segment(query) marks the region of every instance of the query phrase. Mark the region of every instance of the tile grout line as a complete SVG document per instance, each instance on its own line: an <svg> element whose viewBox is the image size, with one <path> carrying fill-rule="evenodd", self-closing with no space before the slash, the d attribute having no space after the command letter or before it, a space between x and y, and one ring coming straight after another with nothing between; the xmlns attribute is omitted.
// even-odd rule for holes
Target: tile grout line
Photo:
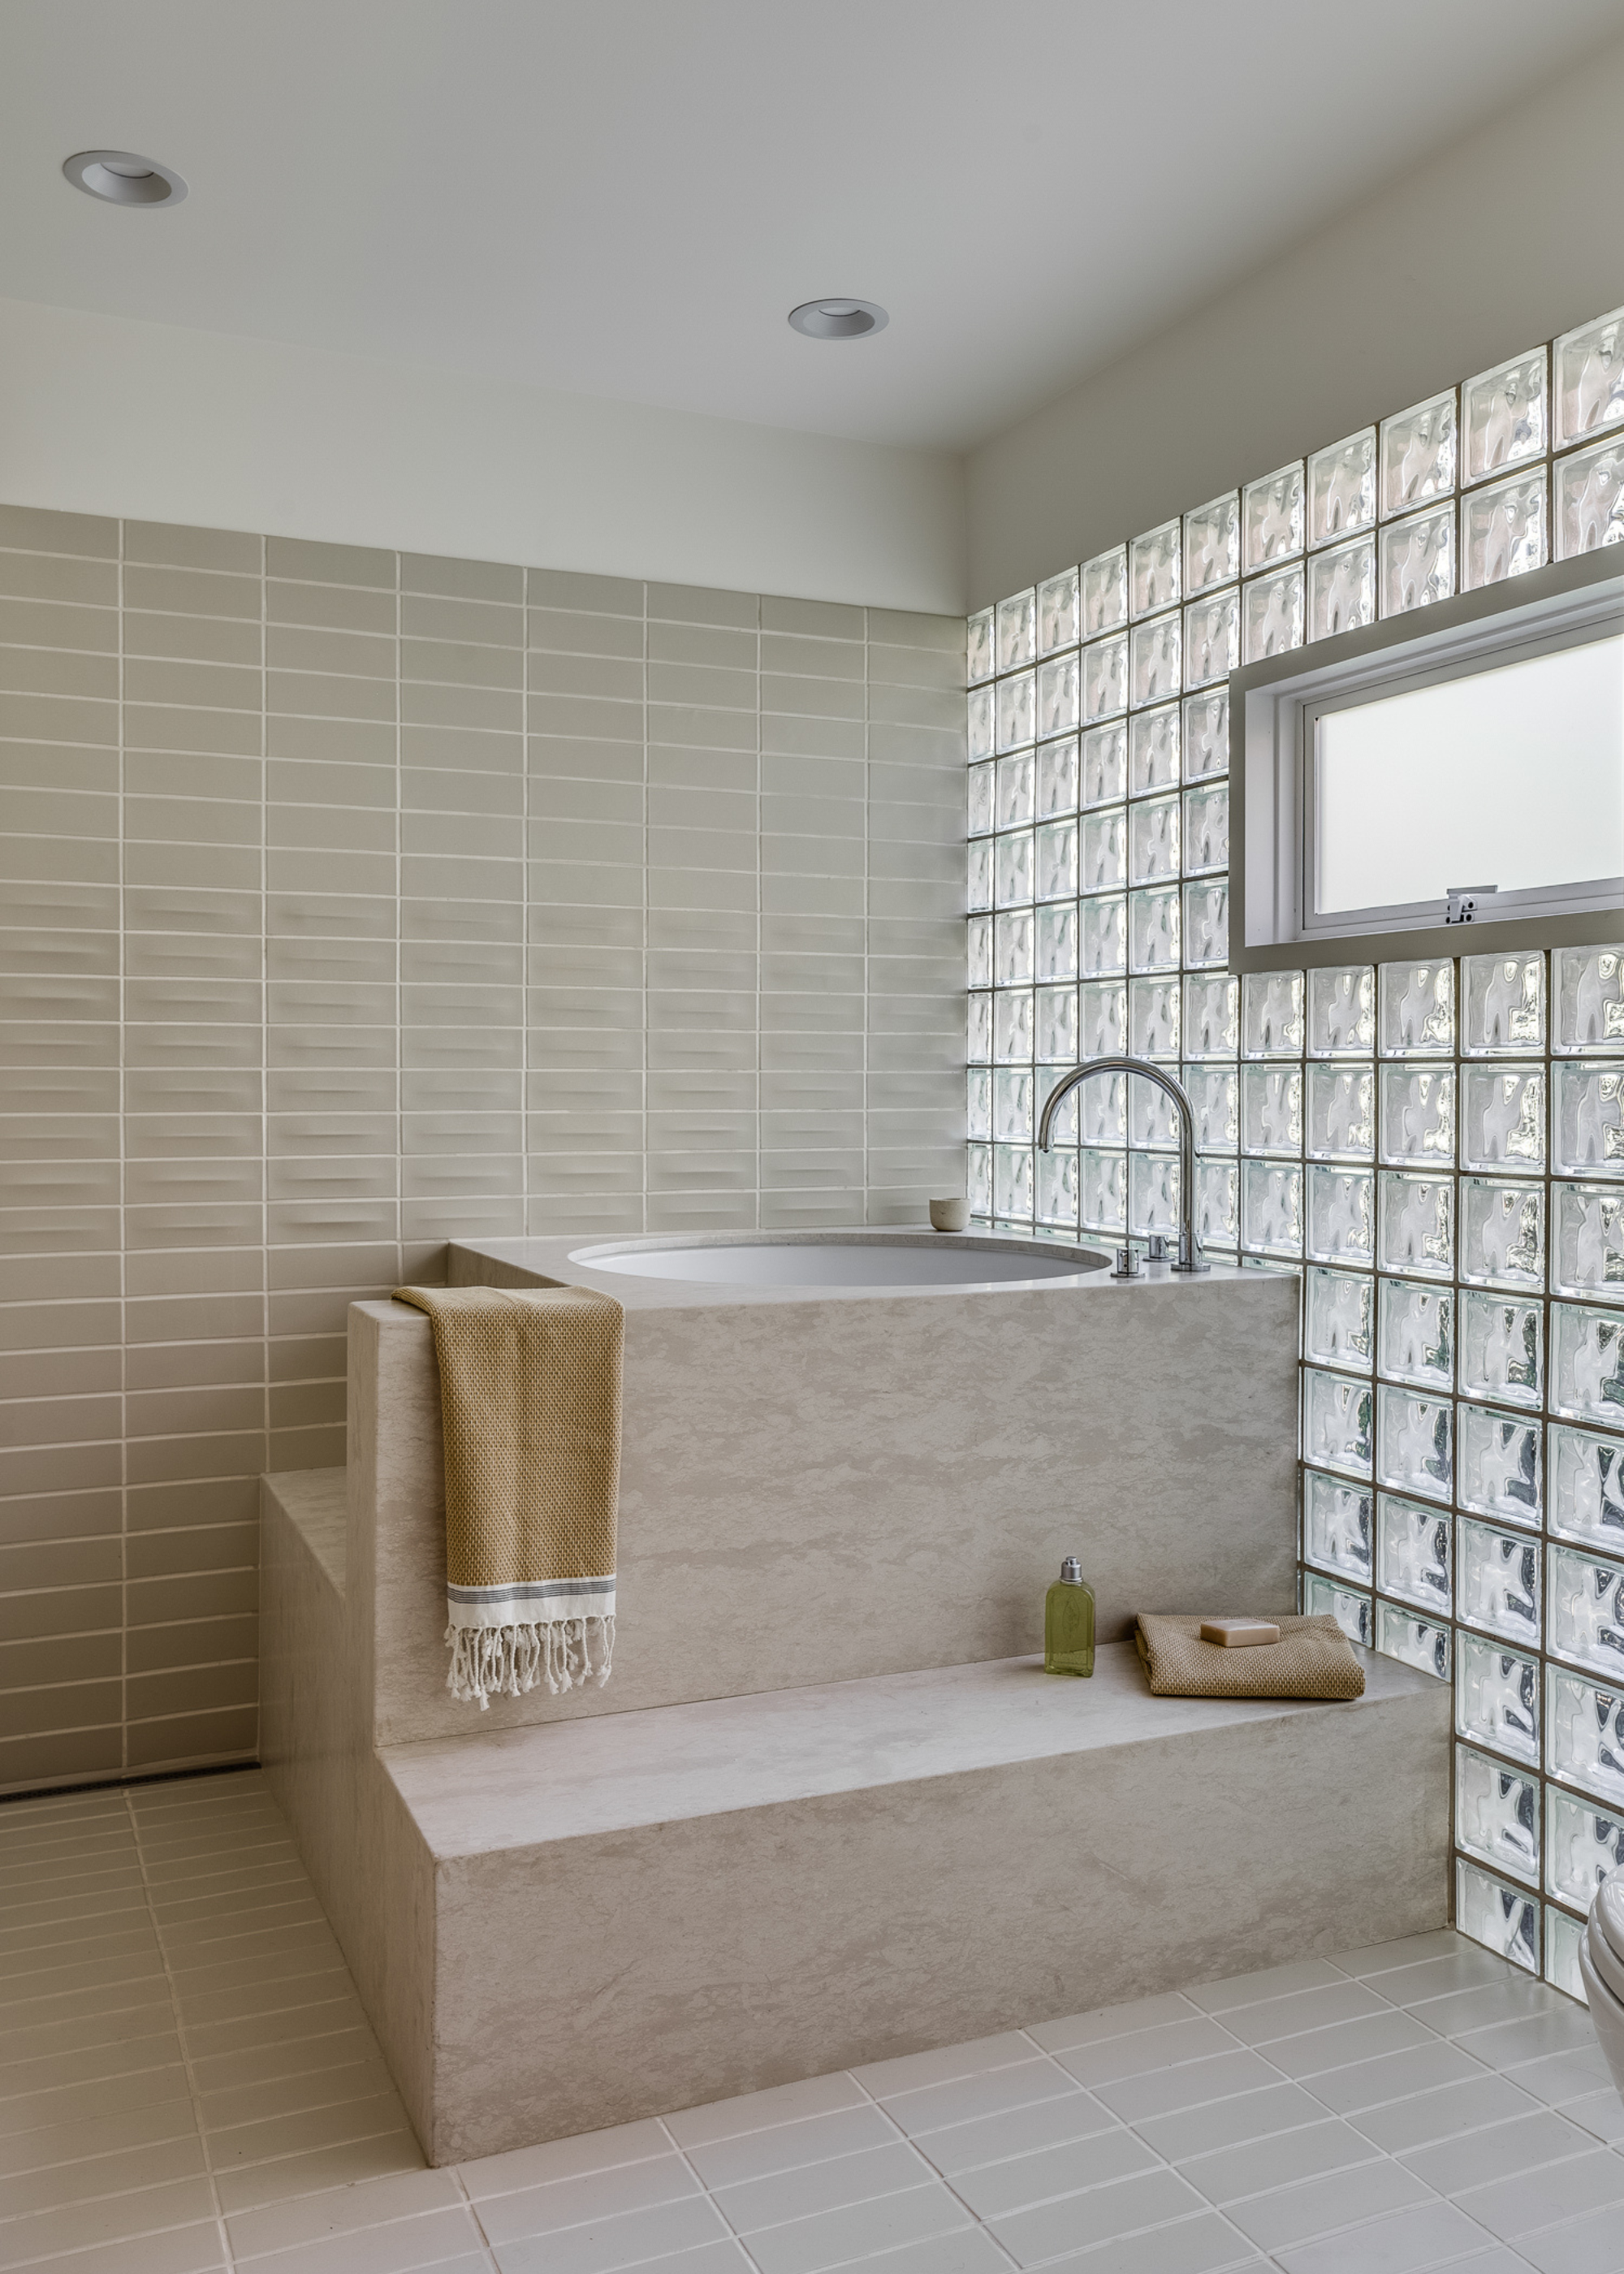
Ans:
<svg viewBox="0 0 1624 2274"><path fill-rule="evenodd" d="M987 2234L989 2240L999 2251L1008 2265L1014 2268L1019 2263L994 2233L953 2185L951 2180L930 2161L927 2154L897 2121L884 2104L875 2096L853 2070L842 2072L898 2135L912 2150L928 2172L961 2206L976 2227Z"/></svg>

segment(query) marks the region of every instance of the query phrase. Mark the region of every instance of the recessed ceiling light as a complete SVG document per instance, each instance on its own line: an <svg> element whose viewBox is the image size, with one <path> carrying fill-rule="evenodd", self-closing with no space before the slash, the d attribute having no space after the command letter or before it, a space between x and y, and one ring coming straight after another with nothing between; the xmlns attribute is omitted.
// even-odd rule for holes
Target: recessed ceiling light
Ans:
<svg viewBox="0 0 1624 2274"><path fill-rule="evenodd" d="M79 152L64 161L62 171L69 181L86 193L102 200L129 206L154 206L179 203L187 194L187 183L174 170L135 153L115 150L90 150Z"/></svg>
<svg viewBox="0 0 1624 2274"><path fill-rule="evenodd" d="M829 297L804 303L791 311L788 320L793 328L808 336L829 339L844 339L863 336L884 328L889 320L887 312L876 304L846 297Z"/></svg>

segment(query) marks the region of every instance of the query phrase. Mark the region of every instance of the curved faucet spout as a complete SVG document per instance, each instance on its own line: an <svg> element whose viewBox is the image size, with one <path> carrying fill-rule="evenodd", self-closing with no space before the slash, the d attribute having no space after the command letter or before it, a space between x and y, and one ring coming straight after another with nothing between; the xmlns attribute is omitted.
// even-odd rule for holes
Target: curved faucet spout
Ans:
<svg viewBox="0 0 1624 2274"><path fill-rule="evenodd" d="M1111 1055L1081 1062L1063 1074L1045 1101L1039 1126L1038 1144L1042 1150L1050 1149L1053 1124L1065 1098L1085 1080L1093 1074L1121 1073L1149 1081L1170 1098L1179 1118L1180 1201L1181 1216L1178 1259L1173 1269L1184 1273L1201 1273L1211 1269L1202 1259L1195 1227L1195 1128L1193 1110L1186 1090L1177 1078L1153 1062L1126 1055Z"/></svg>

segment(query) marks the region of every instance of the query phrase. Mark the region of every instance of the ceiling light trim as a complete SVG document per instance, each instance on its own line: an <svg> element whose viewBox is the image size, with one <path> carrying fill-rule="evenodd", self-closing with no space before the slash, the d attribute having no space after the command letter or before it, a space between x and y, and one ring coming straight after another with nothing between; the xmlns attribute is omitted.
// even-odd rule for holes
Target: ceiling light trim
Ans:
<svg viewBox="0 0 1624 2274"><path fill-rule="evenodd" d="M795 306L787 317L791 327L806 336L823 339L846 339L871 336L886 327L889 321L888 312L877 304L839 295L827 295Z"/></svg>
<svg viewBox="0 0 1624 2274"><path fill-rule="evenodd" d="M189 185L179 174L153 160L127 150L92 149L75 153L64 162L62 171L70 184L98 200L132 208L171 207L185 200Z"/></svg>

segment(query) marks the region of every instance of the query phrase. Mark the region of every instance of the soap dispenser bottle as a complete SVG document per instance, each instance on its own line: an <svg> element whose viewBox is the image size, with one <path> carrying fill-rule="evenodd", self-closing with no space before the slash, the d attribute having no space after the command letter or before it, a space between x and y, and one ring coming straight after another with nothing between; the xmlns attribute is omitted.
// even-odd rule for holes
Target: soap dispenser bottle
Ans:
<svg viewBox="0 0 1624 2274"><path fill-rule="evenodd" d="M1083 1577L1079 1561L1069 1555L1063 1562L1059 1579L1048 1589L1045 1609L1044 1671L1049 1674L1091 1677L1094 1668L1094 1596Z"/></svg>

